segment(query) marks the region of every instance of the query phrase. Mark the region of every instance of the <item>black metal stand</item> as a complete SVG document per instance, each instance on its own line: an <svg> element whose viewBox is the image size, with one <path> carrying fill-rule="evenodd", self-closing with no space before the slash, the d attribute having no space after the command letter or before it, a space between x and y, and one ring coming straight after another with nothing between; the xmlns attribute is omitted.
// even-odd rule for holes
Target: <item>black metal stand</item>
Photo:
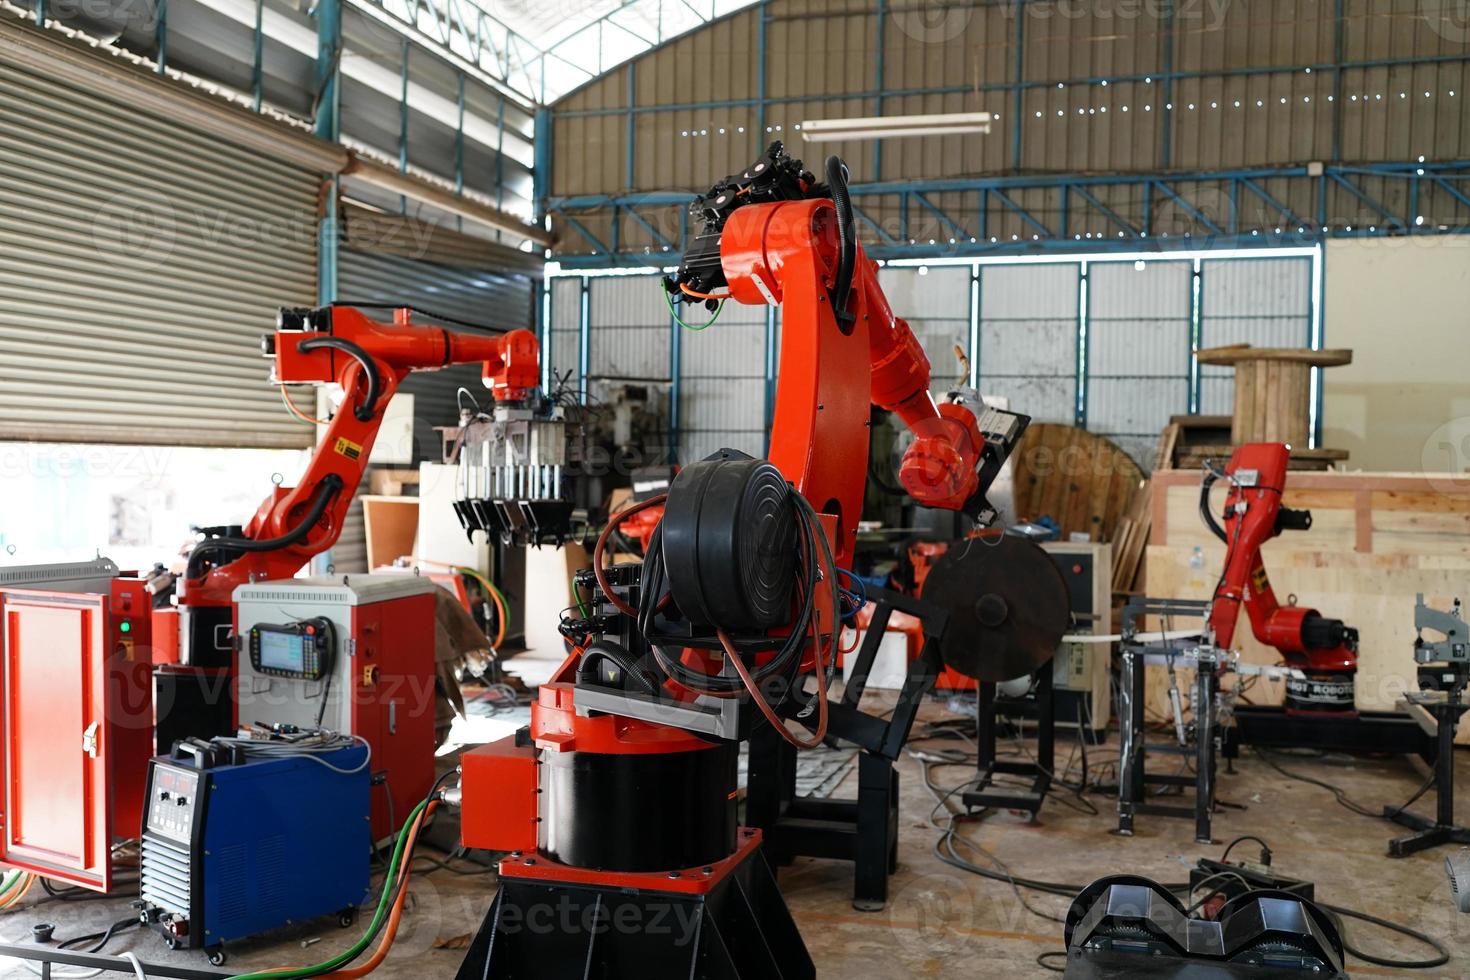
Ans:
<svg viewBox="0 0 1470 980"><path fill-rule="evenodd" d="M756 730L750 740L745 822L764 831L766 853L779 865L801 856L853 861L855 868L853 907L861 911L877 911L887 904L888 878L897 868L899 774L893 765L906 742L924 696L932 688L940 668L936 645L948 623L948 614L929 603L889 590L869 587L868 596L876 608L841 700L829 702L829 742L845 741L858 746L858 793L856 799L804 799L795 796L796 750L767 725ZM857 708L893 610L913 615L922 622L926 640L919 656L912 663L895 707L888 719L862 713Z"/></svg>
<svg viewBox="0 0 1470 980"><path fill-rule="evenodd" d="M1189 663L1197 667L1194 742L1193 747L1170 743L1148 744L1145 715L1145 654L1151 651L1170 655L1169 649L1140 646L1125 639L1122 650L1121 702L1120 709L1121 737L1118 835L1131 836L1134 832L1134 819L1138 814L1195 820L1197 843L1211 843L1215 796L1218 728L1216 710L1219 689L1218 660L1202 647L1199 656ZM1138 598L1129 602L1122 614L1123 632L1126 638L1145 616L1203 618L1210 603L1184 600ZM1194 774L1148 774L1145 757L1151 752L1194 757ZM1147 787L1152 786L1194 788L1194 799L1192 807L1145 803Z"/></svg>
<svg viewBox="0 0 1470 980"><path fill-rule="evenodd" d="M1002 713L998 707L996 683L984 682L979 683L977 709L977 763L979 774L976 789L964 792L961 799L968 808L986 807L1028 812L1034 822L1044 802L1053 780L1055 752L1055 702L1053 690L1053 665L1049 660L1040 670L1033 703L1004 705L1006 717L1036 717L1038 729L1036 759L1029 762L1004 761L997 758L997 728ZM1018 776L1032 781L1028 788L995 787L993 779L997 774Z"/></svg>
<svg viewBox="0 0 1470 980"><path fill-rule="evenodd" d="M766 980L773 977L815 980L816 970L762 853L758 848L707 894L601 885L579 885L503 876L498 892L457 973L457 980L604 980L636 976L640 980Z"/></svg>
<svg viewBox="0 0 1470 980"><path fill-rule="evenodd" d="M1454 737L1460 718L1470 707L1462 703L1463 683L1450 691L1444 700L1415 699L1417 703L1432 715L1436 724L1437 753L1434 764L1436 791L1436 816L1431 819L1414 814L1401 807L1384 807L1385 817L1416 832L1390 841L1387 852L1393 857L1404 857L1420 851L1448 844L1470 845L1470 829L1456 825L1454 821Z"/></svg>
<svg viewBox="0 0 1470 980"><path fill-rule="evenodd" d="M1229 730L1223 749L1224 758L1237 759L1240 746L1312 748L1340 752L1418 755L1427 760L1435 757L1435 739L1424 731L1412 717L1401 711L1362 711L1354 716L1343 717L1290 715L1282 707L1237 704L1234 709L1234 724Z"/></svg>

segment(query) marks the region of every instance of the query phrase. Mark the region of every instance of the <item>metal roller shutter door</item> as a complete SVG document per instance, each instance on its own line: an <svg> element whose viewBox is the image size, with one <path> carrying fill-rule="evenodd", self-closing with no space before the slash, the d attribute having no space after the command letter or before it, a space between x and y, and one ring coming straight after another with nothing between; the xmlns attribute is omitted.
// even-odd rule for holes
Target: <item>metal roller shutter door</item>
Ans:
<svg viewBox="0 0 1470 980"><path fill-rule="evenodd" d="M314 433L286 414L260 355L259 338L273 328L277 307L312 305L316 299L316 216L319 176L212 138L167 119L19 69L0 54L0 203L0 439L108 442L239 447L301 447L311 445Z"/></svg>

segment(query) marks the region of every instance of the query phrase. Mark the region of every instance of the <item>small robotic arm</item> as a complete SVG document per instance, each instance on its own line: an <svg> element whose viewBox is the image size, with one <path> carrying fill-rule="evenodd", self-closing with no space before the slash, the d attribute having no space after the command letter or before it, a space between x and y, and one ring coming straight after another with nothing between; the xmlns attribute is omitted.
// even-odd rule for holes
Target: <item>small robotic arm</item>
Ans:
<svg viewBox="0 0 1470 980"><path fill-rule="evenodd" d="M497 402L518 402L532 397L539 384L539 346L534 334L524 328L493 336L472 335L414 323L410 309L394 310L392 323L378 322L354 307L333 306L316 309L282 309L276 331L263 338L263 353L274 360L274 381L283 384L338 383L346 395L297 487L277 487L239 534L217 533L200 542L191 556L180 603L189 606L229 606L234 588L244 582L293 576L311 557L331 547L340 536L349 506L366 469L388 403L408 373L467 363L484 363L484 381Z"/></svg>
<svg viewBox="0 0 1470 980"><path fill-rule="evenodd" d="M1311 511L1290 509L1281 504L1291 448L1278 442L1238 446L1223 472L1209 471L1201 487L1201 515L1208 528L1226 544L1225 566L1214 592L1209 621L1217 646L1228 649L1233 642L1240 606L1245 605L1255 637L1261 642L1278 650L1288 664L1298 668L1301 676L1288 680L1287 709L1294 713L1352 713L1355 709L1353 681L1357 663L1357 631L1308 607L1279 603L1260 555L1263 544L1286 530L1308 530L1311 525ZM1230 482L1221 525L1210 509L1209 490L1220 478Z"/></svg>

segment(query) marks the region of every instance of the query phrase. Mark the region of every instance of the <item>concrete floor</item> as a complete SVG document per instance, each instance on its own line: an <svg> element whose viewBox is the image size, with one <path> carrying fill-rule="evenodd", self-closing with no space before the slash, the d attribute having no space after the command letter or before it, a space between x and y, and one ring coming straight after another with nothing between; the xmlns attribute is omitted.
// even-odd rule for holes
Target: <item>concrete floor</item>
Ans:
<svg viewBox="0 0 1470 980"><path fill-rule="evenodd" d="M1061 927L1025 908L1009 887L945 866L931 853L937 836L927 822L934 803L922 785L919 762L906 757L901 765L903 783L900 864L886 911L859 913L850 906L851 870L841 863L805 859L780 871L780 883L821 975L842 978L1047 976L1035 961L1038 954L1061 948ZM1224 812L1215 819L1217 839L1257 833L1271 843L1279 872L1317 882L1319 898L1396 919L1442 939L1452 950L1451 963L1416 976L1470 979L1470 917L1454 913L1442 867L1445 849L1397 861L1383 856L1392 825L1348 812L1324 790L1285 778L1252 756L1221 780L1220 799L1249 808ZM1194 844L1191 821L1141 817L1135 838L1109 836L1116 819L1111 799L1093 796L1099 815L1088 815L1051 800L1035 825L1003 812L964 827L964 836L1003 860L1015 875L1080 885L1106 874L1127 871L1167 881L1184 880L1197 857L1218 855L1220 848ZM475 931L493 895L494 879L435 872L418 877L412 888L413 905L391 955L375 976L388 980L425 980L453 977L463 953L445 947ZM1288 768L1339 784L1354 800L1373 805L1401 802L1424 781L1420 772L1403 759L1359 760L1292 760ZM350 944L356 933L319 922L230 947L232 971L317 962ZM38 922L55 922L58 939L91 932L129 914L127 899L70 903L39 899L39 888L17 909L0 914L0 935L13 942ZM113 952L131 948L144 960L206 966L201 953L166 953L156 936L133 931L108 949ZM1365 927L1351 929L1359 946L1382 955L1426 955L1409 943ZM1050 895L1027 893L1026 899L1035 910L1061 916L1068 902ZM967 768L937 769L935 781L946 788L966 780ZM1354 976L1396 975L1396 971L1352 961ZM0 976L30 976L13 961L0 961ZM1470 785L1470 758L1460 758L1461 787ZM1094 763L1117 755L1103 746L1091 753ZM930 705L923 716L930 720L945 716L941 706ZM928 742L924 748L954 747L954 742ZM1460 823L1470 823L1469 805L1461 807Z"/></svg>

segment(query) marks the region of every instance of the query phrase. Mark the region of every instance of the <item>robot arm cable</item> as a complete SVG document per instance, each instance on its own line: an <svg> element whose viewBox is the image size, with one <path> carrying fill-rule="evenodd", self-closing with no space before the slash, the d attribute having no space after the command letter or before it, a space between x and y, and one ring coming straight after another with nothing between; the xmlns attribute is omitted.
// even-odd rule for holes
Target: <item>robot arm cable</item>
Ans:
<svg viewBox="0 0 1470 980"><path fill-rule="evenodd" d="M295 528L283 535L270 539L227 538L223 537L209 539L200 543L191 553L185 576L190 580L197 579L203 571L199 568L205 555L225 549L252 552L263 552L288 547L301 541L321 517L343 487L343 481L335 474L330 474L322 480L316 497L310 510Z"/></svg>
<svg viewBox="0 0 1470 980"><path fill-rule="evenodd" d="M833 294L833 308L839 321L850 321L854 315L847 309L855 267L857 250L854 223L854 216L847 183L847 167L840 157L832 155L827 158L825 166L829 187L837 212L840 249L838 267Z"/></svg>
<svg viewBox="0 0 1470 980"><path fill-rule="evenodd" d="M322 349L330 349L340 351L354 358L361 365L367 380L367 393L362 403L356 407L354 414L360 422L369 422L376 413L377 402L382 388L382 378L375 361L361 346L340 337L321 337L303 341L299 346L299 350L306 352Z"/></svg>

